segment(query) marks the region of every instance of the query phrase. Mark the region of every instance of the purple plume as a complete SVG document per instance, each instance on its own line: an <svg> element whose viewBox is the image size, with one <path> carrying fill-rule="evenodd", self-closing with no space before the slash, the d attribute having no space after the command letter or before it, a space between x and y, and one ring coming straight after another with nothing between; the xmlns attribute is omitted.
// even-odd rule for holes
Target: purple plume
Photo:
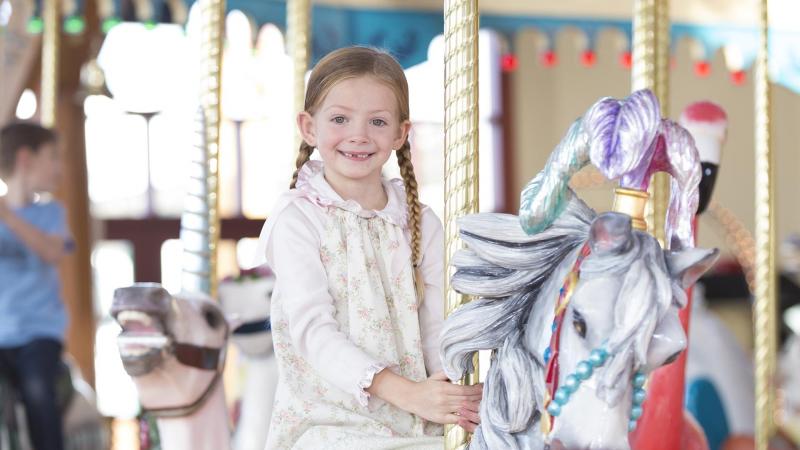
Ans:
<svg viewBox="0 0 800 450"><path fill-rule="evenodd" d="M692 221L697 209L699 201L699 186L702 175L699 153L691 135L687 130L671 120L663 120L655 153L647 172L648 180L653 173L661 171L671 174L671 192L669 208L667 214L665 236L672 249L676 250L694 246L694 239Z"/></svg>
<svg viewBox="0 0 800 450"><path fill-rule="evenodd" d="M639 90L622 100L606 98L596 103L587 113L584 118L591 145L590 152L591 162L609 179L621 178L620 183L622 187L645 190L648 183L647 170L654 151L653 144L660 125L660 106L654 94L648 90Z"/></svg>

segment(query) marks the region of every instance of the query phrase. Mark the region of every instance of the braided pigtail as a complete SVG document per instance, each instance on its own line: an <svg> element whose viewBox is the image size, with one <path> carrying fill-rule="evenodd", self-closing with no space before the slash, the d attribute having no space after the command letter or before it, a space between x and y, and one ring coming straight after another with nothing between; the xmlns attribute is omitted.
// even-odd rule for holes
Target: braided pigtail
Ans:
<svg viewBox="0 0 800 450"><path fill-rule="evenodd" d="M421 271L421 259L422 255L421 244L421 207L418 195L418 186L415 175L410 153L410 143L406 140L402 147L397 150L397 159L403 181L405 186L408 216L408 225L411 236L412 264L414 269L414 280L418 304L421 304L424 297L424 284Z"/></svg>
<svg viewBox="0 0 800 450"><path fill-rule="evenodd" d="M313 153L314 147L311 146L304 141L301 142L298 155L296 162L296 169L293 174L291 183L290 184L290 189L294 189L297 181L299 172L303 165L309 160L312 153Z"/></svg>

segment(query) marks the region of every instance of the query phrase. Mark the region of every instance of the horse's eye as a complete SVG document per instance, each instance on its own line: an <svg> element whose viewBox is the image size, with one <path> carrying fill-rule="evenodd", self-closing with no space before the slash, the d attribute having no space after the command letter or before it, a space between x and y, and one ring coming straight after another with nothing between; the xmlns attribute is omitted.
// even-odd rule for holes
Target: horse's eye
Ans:
<svg viewBox="0 0 800 450"><path fill-rule="evenodd" d="M202 313L203 317L207 324L210 328L215 329L222 325L226 321L222 316L218 310L211 308L203 308Z"/></svg>
<svg viewBox="0 0 800 450"><path fill-rule="evenodd" d="M584 340L586 336L587 326L585 321L581 314L577 310L573 310L573 326L575 330Z"/></svg>

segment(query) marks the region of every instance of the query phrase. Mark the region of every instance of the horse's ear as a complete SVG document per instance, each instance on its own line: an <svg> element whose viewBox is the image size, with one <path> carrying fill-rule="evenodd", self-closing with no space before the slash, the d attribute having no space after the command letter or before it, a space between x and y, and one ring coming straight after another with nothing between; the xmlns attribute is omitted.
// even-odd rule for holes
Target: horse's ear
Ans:
<svg viewBox="0 0 800 450"><path fill-rule="evenodd" d="M719 255L719 249L710 249L688 248L683 250L674 252L669 251L665 253L666 264L671 277L675 280L685 289L693 285L707 270L711 268L716 261Z"/></svg>
<svg viewBox="0 0 800 450"><path fill-rule="evenodd" d="M591 226L589 241L593 253L618 253L626 248L632 237L632 233L631 218L624 214L612 212L608 212L600 215L594 220Z"/></svg>

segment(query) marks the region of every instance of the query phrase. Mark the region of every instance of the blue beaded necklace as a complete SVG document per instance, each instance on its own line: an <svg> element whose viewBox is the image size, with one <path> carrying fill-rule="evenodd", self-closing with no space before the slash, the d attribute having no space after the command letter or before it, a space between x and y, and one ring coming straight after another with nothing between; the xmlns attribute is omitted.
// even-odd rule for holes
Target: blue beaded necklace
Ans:
<svg viewBox="0 0 800 450"><path fill-rule="evenodd" d="M566 310L579 279L580 266L583 261L591 252L587 242L580 252L560 291L558 301L556 302L554 318L551 330L550 344L544 352L544 361L546 365L546 376L547 394L543 416L541 420L542 431L547 436L552 430L555 420L561 413L563 407L567 404L573 393L577 391L582 383L590 378L596 369L603 366L607 361L610 354L604 343L591 351L588 359L579 362L576 366L575 372L566 376L562 385L558 383L559 367L558 358L561 329ZM646 381L646 375L638 370L631 379L634 389L628 426L628 431L633 432L643 411L642 406L646 396L644 388Z"/></svg>

